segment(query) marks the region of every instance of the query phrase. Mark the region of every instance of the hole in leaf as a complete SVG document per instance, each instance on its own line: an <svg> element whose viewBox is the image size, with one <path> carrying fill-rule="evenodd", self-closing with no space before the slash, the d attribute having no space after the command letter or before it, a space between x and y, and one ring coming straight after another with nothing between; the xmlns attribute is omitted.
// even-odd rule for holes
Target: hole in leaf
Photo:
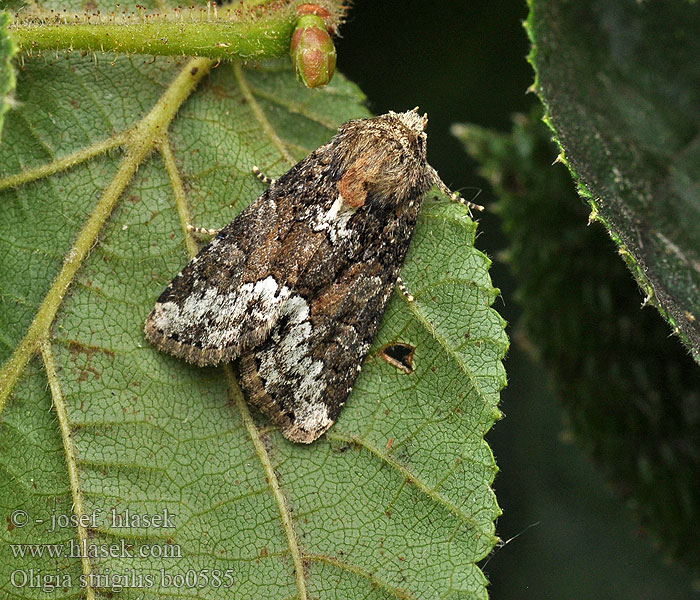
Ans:
<svg viewBox="0 0 700 600"><path fill-rule="evenodd" d="M398 369L403 371L408 374L412 373L414 369L413 362L415 347L408 344L398 342L386 345L380 352L380 356L387 362Z"/></svg>

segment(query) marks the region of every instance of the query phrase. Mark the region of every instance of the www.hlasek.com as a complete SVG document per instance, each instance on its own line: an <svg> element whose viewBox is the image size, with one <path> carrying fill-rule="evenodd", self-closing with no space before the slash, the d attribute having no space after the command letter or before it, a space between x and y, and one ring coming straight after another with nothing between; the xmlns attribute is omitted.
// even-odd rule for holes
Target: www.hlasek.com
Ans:
<svg viewBox="0 0 700 600"><path fill-rule="evenodd" d="M114 543L96 543L83 539L57 543L30 543L10 544L11 551L14 558L156 558L182 558L182 552L179 544L167 543L145 544L134 546L133 539L129 541L122 539Z"/></svg>
<svg viewBox="0 0 700 600"><path fill-rule="evenodd" d="M35 542L9 543L12 557L17 561L43 559L51 561L58 559L183 559L183 554L180 545L166 540L173 534L167 530L175 530L175 516L166 509L155 513L138 514L126 509L120 512L114 509L105 512L98 508L90 512L81 514L53 514L47 517L32 516L22 509L12 511L9 521L11 531L33 526L43 529L41 535L59 533L66 528L78 532L77 536L62 542ZM78 576L63 572L52 572L36 568L21 568L19 564L10 574L10 584L16 588L38 589L48 594L57 589L70 589L75 585L85 588L109 589L116 592L128 588L149 588L154 587L178 589L231 588L234 584L233 569L211 569L205 568L174 572L164 568L141 572L133 569L122 572L106 570L84 572ZM158 529L169 535L159 543L140 543L134 533L145 529ZM99 541L89 534L89 530L117 534L121 531L125 537L113 542Z"/></svg>

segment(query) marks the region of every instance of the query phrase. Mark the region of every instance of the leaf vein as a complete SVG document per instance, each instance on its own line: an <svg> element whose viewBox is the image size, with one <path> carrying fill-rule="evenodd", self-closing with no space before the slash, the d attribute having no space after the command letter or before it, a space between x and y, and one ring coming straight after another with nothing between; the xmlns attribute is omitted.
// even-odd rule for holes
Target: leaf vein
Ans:
<svg viewBox="0 0 700 600"><path fill-rule="evenodd" d="M44 164L0 179L0 191L10 188L14 188L71 168L91 159L110 150L125 144L129 136L129 132L121 132L75 152Z"/></svg>
<svg viewBox="0 0 700 600"><path fill-rule="evenodd" d="M268 93L254 86L249 87L251 94L268 102L286 109L291 113L299 115L333 132L337 131L337 123L333 121L324 119L320 114L304 110L305 104L297 104L290 101L286 101L279 97Z"/></svg>
<svg viewBox="0 0 700 600"><path fill-rule="evenodd" d="M262 467L269 487L278 509L294 566L295 576L299 600L308 600L303 562L287 501L282 492L268 453L262 441L260 433L254 423L230 365L226 364L222 367L229 384L229 388ZM191 234L186 227L190 218L185 194L174 157L167 143L161 143L161 150L168 174L175 192L176 208L189 255L194 256L198 249ZM279 140L249 92L249 102L264 131L270 136L273 142L275 138L281 144ZM240 86L245 95L246 85L239 63L234 63L233 69ZM283 157L286 150L281 146ZM258 112L254 111L257 106Z"/></svg>
<svg viewBox="0 0 700 600"><path fill-rule="evenodd" d="M469 524L477 530L481 530L480 525L460 508L442 496L437 492L429 488L415 475L407 468L396 461L392 458L384 454L368 442L366 440L333 432L325 435L330 439L340 441L351 444L356 444L364 448L396 471L404 478L425 495L444 507L459 519Z"/></svg>
<svg viewBox="0 0 700 600"><path fill-rule="evenodd" d="M285 145L271 126L258 102L253 95L241 68L240 63L237 62L232 65L235 77L243 95L247 100L253 114L265 134L278 150L280 154L287 162L291 166L297 162L291 155Z"/></svg>
<svg viewBox="0 0 700 600"><path fill-rule="evenodd" d="M77 519L76 536L80 545L87 542L88 537L87 530L82 523L86 514L78 471L75 445L73 440L64 398L60 386L58 375L56 371L52 350L47 337L41 341L40 349L48 381L53 405L59 425L60 434L64 450L72 500L72 508ZM82 572L88 583L92 572L92 566L88 557L84 555L81 559ZM85 585L86 600L95 600L95 592L91 585Z"/></svg>
<svg viewBox="0 0 700 600"><path fill-rule="evenodd" d="M230 365L225 365L223 369L227 377L232 394L261 463L274 498L277 504L294 565L299 600L309 600L307 589L302 555L299 546L290 511L280 486L269 456L251 416L241 390L236 380Z"/></svg>
<svg viewBox="0 0 700 600"><path fill-rule="evenodd" d="M154 138L166 130L180 106L192 92L196 84L208 71L210 61L206 59L192 59L177 76L151 110L140 122L130 137L128 150L119 168L78 235L74 244L66 255L61 269L49 289L24 337L10 358L0 371L0 413L4 408L5 404L19 376L49 330L61 303L78 270L89 253L98 235L139 165L152 150Z"/></svg>
<svg viewBox="0 0 700 600"><path fill-rule="evenodd" d="M381 580L374 575L359 567L329 556L317 554L304 554L304 560L322 562L361 577L368 580L375 586L385 591L402 600L408 600L414 597L404 589L389 585L387 582Z"/></svg>

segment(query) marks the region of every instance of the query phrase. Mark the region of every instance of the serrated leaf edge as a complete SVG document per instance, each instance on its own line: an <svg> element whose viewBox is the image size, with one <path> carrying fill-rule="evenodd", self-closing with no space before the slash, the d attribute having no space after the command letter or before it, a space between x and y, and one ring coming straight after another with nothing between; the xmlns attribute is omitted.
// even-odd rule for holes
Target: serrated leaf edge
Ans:
<svg viewBox="0 0 700 600"><path fill-rule="evenodd" d="M608 220L601 216L599 206L594 195L580 176L571 166L553 123L549 105L542 93L542 89L539 83L539 76L536 65L536 47L532 22L534 11L534 0L527 0L529 11L526 19L523 23L531 46L527 58L534 72L534 80L528 90L535 92L545 110L542 119L552 132L552 139L560 151L554 162L560 162L566 166L577 188L579 195L591 206L591 214L588 221L598 221L605 227L614 243L618 248L618 252L632 274L644 296L641 306L652 304L671 327L673 334L677 336L691 353L696 362L700 364L700 349L694 346L689 336L685 333L683 324L679 323L673 315L659 300L652 281L647 277L644 266L640 261L627 247L619 233ZM696 316L686 312L683 316L688 323L696 322Z"/></svg>

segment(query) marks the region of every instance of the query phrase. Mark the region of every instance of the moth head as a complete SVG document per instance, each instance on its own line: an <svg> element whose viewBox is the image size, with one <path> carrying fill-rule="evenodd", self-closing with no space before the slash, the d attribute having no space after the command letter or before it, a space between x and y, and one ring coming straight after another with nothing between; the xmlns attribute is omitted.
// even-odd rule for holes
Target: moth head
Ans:
<svg viewBox="0 0 700 600"><path fill-rule="evenodd" d="M419 115L416 109L401 113L391 112L374 118L350 121L340 127L338 139L343 141L335 147L342 155L343 175L339 182L339 190L344 200L354 208L362 206L371 192L377 197L392 197L399 200L423 193L430 185L431 176L426 161L427 138L424 130L427 123L427 115Z"/></svg>
<svg viewBox="0 0 700 600"><path fill-rule="evenodd" d="M402 113L396 113L391 110L388 114L398 120L416 136L425 135L424 132L428 122L427 112L422 115L418 114L418 106L413 109Z"/></svg>
<svg viewBox="0 0 700 600"><path fill-rule="evenodd" d="M418 112L418 106L413 109L402 113L397 113L390 111L386 116L392 118L400 124L406 131L406 137L411 149L413 149L420 161L425 161L426 157L427 141L427 136L425 131L428 121L427 113L420 115Z"/></svg>
<svg viewBox="0 0 700 600"><path fill-rule="evenodd" d="M401 154L422 163L426 157L427 137L424 131L428 121L427 114L419 115L417 107L412 110L400 113L392 111L374 118L352 120L345 123L339 127L339 133L348 140L346 146L351 156L370 149L378 155L386 154L394 156Z"/></svg>

